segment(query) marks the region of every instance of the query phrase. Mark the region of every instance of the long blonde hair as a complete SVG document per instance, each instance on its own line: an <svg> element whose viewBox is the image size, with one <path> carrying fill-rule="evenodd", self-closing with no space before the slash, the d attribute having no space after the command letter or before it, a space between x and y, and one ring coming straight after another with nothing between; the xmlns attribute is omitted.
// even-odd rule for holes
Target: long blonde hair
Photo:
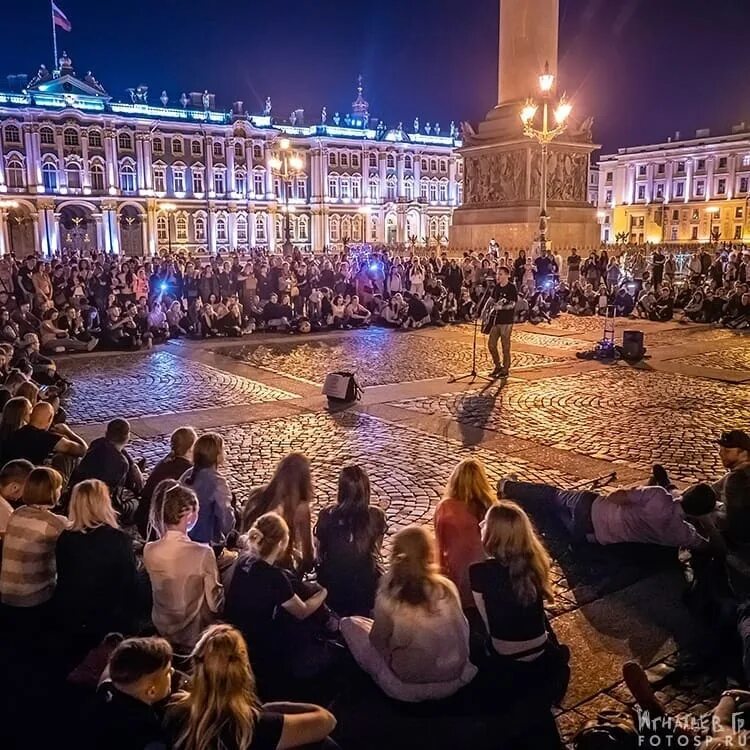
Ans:
<svg viewBox="0 0 750 750"><path fill-rule="evenodd" d="M182 730L174 744L175 750L208 750L217 746L217 738L225 731L232 733L236 748L247 749L252 741L254 731L260 711L260 703L257 697L255 680L250 664L244 639L237 629L225 624L210 626L203 634L194 648L191 657L193 666L190 690L178 693L169 708L178 718Z"/></svg>
<svg viewBox="0 0 750 750"><path fill-rule="evenodd" d="M427 606L434 600L436 589L451 589L451 584L440 574L436 561L434 540L432 534L421 526L411 525L396 533L394 537L388 573L382 578L378 593L390 600L394 604L404 603L414 606Z"/></svg>
<svg viewBox="0 0 750 750"><path fill-rule="evenodd" d="M485 516L482 540L485 551L489 557L496 559L508 568L512 588L521 603L528 605L534 602L539 595L548 601L553 601L554 595L550 578L551 560L544 546L537 536L530 519L522 508L515 503L505 501L490 508Z"/></svg>
<svg viewBox="0 0 750 750"><path fill-rule="evenodd" d="M474 458L465 458L455 467L448 481L443 498L456 500L466 504L472 514L480 521L485 515L488 509L494 505L497 501L482 463Z"/></svg>
<svg viewBox="0 0 750 750"><path fill-rule="evenodd" d="M85 532L104 525L114 528L118 528L117 516L111 502L109 489L106 484L99 480L90 479L79 482L73 489L71 497L68 516L71 522L70 530Z"/></svg>

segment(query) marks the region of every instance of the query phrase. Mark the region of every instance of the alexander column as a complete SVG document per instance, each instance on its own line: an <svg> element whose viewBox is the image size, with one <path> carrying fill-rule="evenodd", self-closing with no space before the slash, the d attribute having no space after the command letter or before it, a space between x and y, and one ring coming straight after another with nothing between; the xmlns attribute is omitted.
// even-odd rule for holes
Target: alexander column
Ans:
<svg viewBox="0 0 750 750"><path fill-rule="evenodd" d="M497 103L475 130L470 125L464 124L464 203L454 213L450 236L451 246L458 249L486 248L492 237L506 248L531 247L539 240L539 213L542 173L542 146L524 136L521 112L526 101L539 96L539 77L547 67L556 80L551 95L563 92L557 83L559 0L500 0ZM599 147L592 143L591 128L593 118L571 120L565 131L548 147L547 168L547 203L550 219L548 242L555 250L575 246L581 249L599 245L599 231L594 208L586 202L590 154Z"/></svg>

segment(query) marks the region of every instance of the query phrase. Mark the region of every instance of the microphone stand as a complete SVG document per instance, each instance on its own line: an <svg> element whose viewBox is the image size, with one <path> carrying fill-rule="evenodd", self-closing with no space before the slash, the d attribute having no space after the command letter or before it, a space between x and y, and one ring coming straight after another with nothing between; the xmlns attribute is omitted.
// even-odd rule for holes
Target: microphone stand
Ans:
<svg viewBox="0 0 750 750"><path fill-rule="evenodd" d="M495 382L492 378L485 376L479 374L477 370L477 342L478 322L491 294L492 287L488 286L476 309L476 313L474 316L472 349L472 368L470 372L461 376L456 375L452 376L448 379L448 383L454 383L466 380L472 384L478 379L482 380L489 383Z"/></svg>

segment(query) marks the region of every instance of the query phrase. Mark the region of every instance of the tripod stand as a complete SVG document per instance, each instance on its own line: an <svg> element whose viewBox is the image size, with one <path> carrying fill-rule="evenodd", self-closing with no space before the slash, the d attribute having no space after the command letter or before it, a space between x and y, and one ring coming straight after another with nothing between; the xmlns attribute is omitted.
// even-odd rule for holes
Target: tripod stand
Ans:
<svg viewBox="0 0 750 750"><path fill-rule="evenodd" d="M448 383L454 383L466 380L470 383L474 383L478 379L482 380L488 383L495 382L492 378L485 376L479 374L477 370L477 336L479 319L489 297L491 290L489 286L477 307L474 317L473 326L472 357L472 368L469 373L462 375L456 375L452 376L448 379Z"/></svg>

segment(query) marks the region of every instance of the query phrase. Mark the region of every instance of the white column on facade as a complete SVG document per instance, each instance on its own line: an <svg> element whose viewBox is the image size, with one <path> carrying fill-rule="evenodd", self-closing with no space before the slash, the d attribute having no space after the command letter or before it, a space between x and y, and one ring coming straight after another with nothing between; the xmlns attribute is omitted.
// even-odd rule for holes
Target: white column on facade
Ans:
<svg viewBox="0 0 750 750"><path fill-rule="evenodd" d="M67 188L67 172L65 168L65 159L62 129L58 129L56 142L58 162L58 189L63 188Z"/></svg>
<svg viewBox="0 0 750 750"><path fill-rule="evenodd" d="M117 155L115 145L114 131L110 128L105 128L104 133L104 147L106 167L106 187L108 192L112 193L116 191L118 184Z"/></svg>
<svg viewBox="0 0 750 750"><path fill-rule="evenodd" d="M265 142L264 145L265 171L265 199L270 200L275 198L273 169L271 163L273 156L271 145L269 142ZM269 236L269 249L270 247L270 238Z"/></svg>
<svg viewBox="0 0 750 750"><path fill-rule="evenodd" d="M143 145L143 159L144 181L144 185L149 194L151 194L153 189L153 178L152 155L152 133L144 134Z"/></svg>
<svg viewBox="0 0 750 750"><path fill-rule="evenodd" d="M214 173L213 166L213 141L212 137L207 135L204 140L205 161L206 165L206 172L205 176L207 193L209 197L215 197ZM211 236L209 236L209 240L211 241Z"/></svg>
<svg viewBox="0 0 750 750"><path fill-rule="evenodd" d="M381 198L384 199L386 194L387 166L387 154L384 152L379 152L379 171L380 193Z"/></svg>
<svg viewBox="0 0 750 750"><path fill-rule="evenodd" d="M684 203L690 202L693 191L692 182L693 184L694 161L691 157L686 160L686 172L684 192Z"/></svg>
<svg viewBox="0 0 750 750"><path fill-rule="evenodd" d="M370 152L365 146L362 151L361 160L362 194L361 192L362 197L361 202L366 204L369 196L369 158ZM367 217L365 214L365 226L367 222ZM367 241L367 237L365 232L365 241Z"/></svg>
<svg viewBox="0 0 750 750"><path fill-rule="evenodd" d="M322 199L329 196L329 187L328 172L329 168L328 159L328 152L321 147L320 151L319 170L319 194Z"/></svg>
<svg viewBox="0 0 750 750"><path fill-rule="evenodd" d="M396 158L397 193L398 198L403 198L405 194L404 179L404 153L397 153Z"/></svg>
<svg viewBox="0 0 750 750"><path fill-rule="evenodd" d="M713 156L706 156L706 175L705 198L706 201L711 200L714 192L714 169L715 165Z"/></svg>
<svg viewBox="0 0 750 750"><path fill-rule="evenodd" d="M7 185L5 173L5 162L3 150L2 138L0 138L0 193L3 193L7 191Z"/></svg>
<svg viewBox="0 0 750 750"><path fill-rule="evenodd" d="M253 169L254 165L253 158L253 145L252 141L248 139L245 143L245 162L247 174L247 196L259 198L263 196L255 196L254 179L254 174ZM252 232L252 236L255 237L255 230L253 227Z"/></svg>
<svg viewBox="0 0 750 750"><path fill-rule="evenodd" d="M227 213L227 233L230 250L234 250L237 246L236 225L236 210L231 206Z"/></svg>
<svg viewBox="0 0 750 750"><path fill-rule="evenodd" d="M103 222L103 217L101 213L96 213L91 215L95 222L96 238L96 249L102 252L105 247L104 229Z"/></svg>
<svg viewBox="0 0 750 750"><path fill-rule="evenodd" d="M47 244L46 256L49 257L53 254L59 252L61 248L59 227L59 215L54 210L54 202L46 203L42 211L44 224L45 237Z"/></svg>
<svg viewBox="0 0 750 750"><path fill-rule="evenodd" d="M80 137L82 156L82 162L81 185L86 193L90 192L91 184L89 158L89 153L88 132L85 130L81 130Z"/></svg>
<svg viewBox="0 0 750 750"><path fill-rule="evenodd" d="M136 168L137 188L139 192L146 189L145 177L143 142L145 138L145 134L136 132L135 135L136 162Z"/></svg>
<svg viewBox="0 0 750 750"><path fill-rule="evenodd" d="M209 207L207 218L207 249L210 254L215 254L216 250L216 215L214 207Z"/></svg>
<svg viewBox="0 0 750 750"><path fill-rule="evenodd" d="M728 199L732 199L736 192L736 171L738 154L730 154L728 157L727 188L726 195Z"/></svg>
<svg viewBox="0 0 750 750"><path fill-rule="evenodd" d="M248 231L248 242L250 248L257 246L256 221L254 206L248 205L247 211ZM252 162L248 162L248 166L252 164Z"/></svg>
<svg viewBox="0 0 750 750"><path fill-rule="evenodd" d="M41 182L41 165L35 154L33 140L30 125L23 125L24 137L26 173L26 182L30 192L34 193L37 192L37 187Z"/></svg>
<svg viewBox="0 0 750 750"><path fill-rule="evenodd" d="M227 138L225 142L226 168L227 192L230 198L235 196L236 192L235 177L235 165L234 142L234 138Z"/></svg>
<svg viewBox="0 0 750 750"><path fill-rule="evenodd" d="M665 167L665 177L664 198L666 204L672 199L673 188L672 184L673 174L673 161L667 160Z"/></svg>
<svg viewBox="0 0 750 750"><path fill-rule="evenodd" d="M10 242L8 222L8 215L6 210L0 207L0 257L4 256L10 252Z"/></svg>
<svg viewBox="0 0 750 750"><path fill-rule="evenodd" d="M149 202L147 209L146 219L147 235L147 244L146 246L150 255L155 256L158 251L156 224L156 204Z"/></svg>
<svg viewBox="0 0 750 750"><path fill-rule="evenodd" d="M646 172L646 187L645 194L647 203L652 203L655 193L654 188L654 174L655 168L653 162L647 163Z"/></svg>
<svg viewBox="0 0 750 750"><path fill-rule="evenodd" d="M276 249L276 213L269 211L266 218L266 228L267 244L269 253L274 253Z"/></svg>
<svg viewBox="0 0 750 750"><path fill-rule="evenodd" d="M449 168L449 202L451 206L455 206L457 202L457 167L456 156L454 155L449 158L448 170ZM415 159L415 164L417 163Z"/></svg>

